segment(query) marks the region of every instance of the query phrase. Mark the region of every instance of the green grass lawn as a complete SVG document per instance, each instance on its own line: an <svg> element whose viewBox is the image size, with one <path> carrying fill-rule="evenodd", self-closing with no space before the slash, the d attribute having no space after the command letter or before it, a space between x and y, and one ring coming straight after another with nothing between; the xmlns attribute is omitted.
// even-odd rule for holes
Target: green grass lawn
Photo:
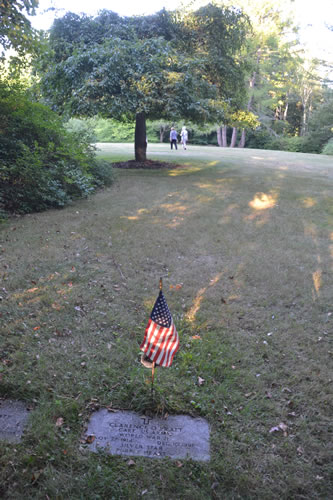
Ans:
<svg viewBox="0 0 333 500"><path fill-rule="evenodd" d="M0 497L15 499L214 499L239 498L282 499L330 498L333 490L332 468L333 182L333 157L258 150L234 150L190 145L188 150L170 151L169 145L148 144L148 158L185 165L171 170L116 170L114 186L65 209L14 218L0 228L0 325L0 397L25 400L33 410L30 427L19 445L0 445ZM159 414L187 414L207 418L211 429L211 462L203 463L190 460L155 460L136 457L132 466L129 458L89 453L81 438L91 411L109 405L116 408ZM182 343L170 369L156 369L154 403L150 395L150 372L140 364L140 345L162 274L164 278L164 292ZM114 161L133 159L134 145L103 144L98 154Z"/></svg>

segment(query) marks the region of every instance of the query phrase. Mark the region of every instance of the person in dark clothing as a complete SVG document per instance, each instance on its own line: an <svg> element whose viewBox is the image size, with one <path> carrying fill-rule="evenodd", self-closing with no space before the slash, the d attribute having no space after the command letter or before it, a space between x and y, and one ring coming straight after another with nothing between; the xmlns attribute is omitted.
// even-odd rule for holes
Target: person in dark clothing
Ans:
<svg viewBox="0 0 333 500"><path fill-rule="evenodd" d="M174 145L176 150L178 149L177 146L177 136L178 136L177 132L174 127L171 127L170 136L170 141L171 149L173 149L173 145Z"/></svg>

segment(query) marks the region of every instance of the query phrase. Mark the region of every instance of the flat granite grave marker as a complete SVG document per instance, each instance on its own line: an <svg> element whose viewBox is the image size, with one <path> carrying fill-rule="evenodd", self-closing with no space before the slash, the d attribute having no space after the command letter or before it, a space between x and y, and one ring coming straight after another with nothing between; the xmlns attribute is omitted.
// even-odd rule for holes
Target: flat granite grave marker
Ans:
<svg viewBox="0 0 333 500"><path fill-rule="evenodd" d="M14 443L18 443L21 439L23 432L28 420L29 414L26 403L20 401L6 400L0 400L0 441L5 441Z"/></svg>
<svg viewBox="0 0 333 500"><path fill-rule="evenodd" d="M209 426L206 420L182 415L170 416L166 419L141 416L133 412L126 411L110 412L103 408L92 415L85 436L90 450L96 452L101 449L113 455L143 456L153 458L160 458L167 457L180 459L189 458L201 461L210 461L209 440Z"/></svg>

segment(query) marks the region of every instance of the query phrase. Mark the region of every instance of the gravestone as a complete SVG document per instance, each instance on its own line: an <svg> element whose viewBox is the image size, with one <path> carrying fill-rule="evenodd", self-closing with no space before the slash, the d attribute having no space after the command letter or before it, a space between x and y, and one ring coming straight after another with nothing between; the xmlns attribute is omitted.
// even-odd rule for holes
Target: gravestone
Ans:
<svg viewBox="0 0 333 500"><path fill-rule="evenodd" d="M0 400L0 441L5 441L14 443L18 443L21 439L23 432L28 420L29 414L26 403L20 401L4 400Z"/></svg>
<svg viewBox="0 0 333 500"><path fill-rule="evenodd" d="M153 458L160 458L167 457L180 459L189 458L201 461L210 461L209 438L209 424L202 418L194 418L184 415L170 416L166 419L141 416L133 412L126 411L110 412L103 408L92 415L86 433L85 438L91 451L96 452L100 449L112 455L118 455L141 456Z"/></svg>

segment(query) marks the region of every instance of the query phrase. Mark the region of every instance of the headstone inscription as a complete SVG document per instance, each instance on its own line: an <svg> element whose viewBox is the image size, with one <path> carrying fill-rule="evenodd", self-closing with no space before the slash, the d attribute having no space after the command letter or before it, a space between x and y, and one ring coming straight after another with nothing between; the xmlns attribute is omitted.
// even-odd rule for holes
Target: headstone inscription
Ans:
<svg viewBox="0 0 333 500"><path fill-rule="evenodd" d="M200 461L210 461L209 438L209 426L207 421L202 418L194 418L184 415L170 416L166 419L141 416L134 412L122 411L111 413L103 408L92 415L85 436L90 450L96 452L101 449L113 455L143 456L153 458L161 458L166 457L182 459L189 458Z"/></svg>
<svg viewBox="0 0 333 500"><path fill-rule="evenodd" d="M0 441L5 441L14 443L18 443L21 439L23 432L28 420L29 414L26 403L21 401L5 400L0 400Z"/></svg>

